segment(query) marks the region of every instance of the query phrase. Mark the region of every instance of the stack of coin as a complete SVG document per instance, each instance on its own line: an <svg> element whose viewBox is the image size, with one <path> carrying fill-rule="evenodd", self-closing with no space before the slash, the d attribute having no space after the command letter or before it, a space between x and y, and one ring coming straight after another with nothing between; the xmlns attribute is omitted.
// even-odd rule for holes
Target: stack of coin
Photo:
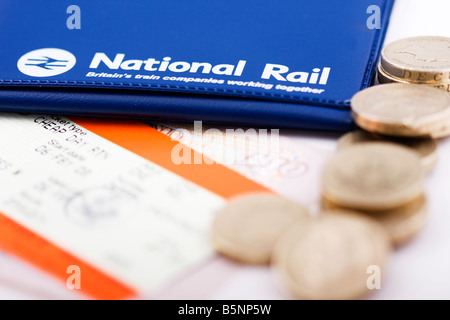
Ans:
<svg viewBox="0 0 450 320"><path fill-rule="evenodd" d="M378 66L378 79L380 83L409 83L429 85L445 91L450 92L450 38L433 36L420 36L399 40L389 44L383 48L380 62Z"/></svg>
<svg viewBox="0 0 450 320"><path fill-rule="evenodd" d="M398 246L408 241L421 230L427 219L424 182L424 172L421 157L414 151L409 148L390 142L378 142L360 143L340 149L330 160L324 168L322 204L323 208L327 210L345 209L354 211L374 219L384 226L390 237L393 246Z"/></svg>
<svg viewBox="0 0 450 320"><path fill-rule="evenodd" d="M409 240L421 230L426 221L427 215L425 194L422 181L425 173L431 172L437 161L438 139L450 135L450 95L438 89L423 85L408 83L392 83L375 86L361 91L351 99L352 116L356 123L362 130L346 133L338 142L338 152L330 161L324 170L323 193L322 205L324 209L351 209L378 220L388 230L393 246L399 246Z"/></svg>

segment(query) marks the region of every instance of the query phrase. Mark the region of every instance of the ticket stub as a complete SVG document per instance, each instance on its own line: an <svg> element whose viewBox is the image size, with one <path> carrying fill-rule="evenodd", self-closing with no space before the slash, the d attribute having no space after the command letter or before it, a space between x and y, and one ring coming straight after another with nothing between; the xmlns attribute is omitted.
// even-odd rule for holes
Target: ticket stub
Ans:
<svg viewBox="0 0 450 320"><path fill-rule="evenodd" d="M31 262L62 280L68 279L67 268L74 265L81 270L81 291L93 298L126 298L157 290L172 280L212 257L214 253L209 240L209 225L215 211L229 198L242 193L268 190L220 164L193 166L173 164L170 157L172 148L178 143L149 126L138 122L72 119L55 116L6 114L0 118L0 229L0 248Z"/></svg>

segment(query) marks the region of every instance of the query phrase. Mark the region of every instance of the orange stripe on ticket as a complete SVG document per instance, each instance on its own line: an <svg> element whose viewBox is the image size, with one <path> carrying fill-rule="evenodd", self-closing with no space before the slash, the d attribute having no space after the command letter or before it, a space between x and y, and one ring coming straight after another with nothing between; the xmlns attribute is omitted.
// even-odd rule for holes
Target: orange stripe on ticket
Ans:
<svg viewBox="0 0 450 320"><path fill-rule="evenodd" d="M222 165L205 161L201 164L175 164L171 158L172 151L179 143L157 130L139 122L132 121L72 118L71 120L92 132L154 163L227 199L248 192L270 192L268 189L246 178L234 171ZM139 293L65 251L4 215L0 214L0 248L31 263L61 280L65 283L70 276L67 272L67 267L71 265L78 265L82 273L81 280L81 292L95 299L110 300L133 298ZM203 156L185 146L186 150L192 150L191 155L193 159Z"/></svg>
<svg viewBox="0 0 450 320"><path fill-rule="evenodd" d="M185 147L185 150L190 150L191 158L191 164L182 163L177 165L171 160L172 151L179 143L166 135L153 128L141 122L118 120L72 118L70 119L76 123L100 136L121 146L138 155L175 173L180 176L201 186L227 199L248 192L273 192L260 185L246 178L240 174L220 164L210 162L202 155L194 151L189 148ZM202 156L205 160L200 164L194 164L195 159L201 159Z"/></svg>
<svg viewBox="0 0 450 320"><path fill-rule="evenodd" d="M6 252L16 256L51 274L65 283L72 273L67 273L68 266L75 265L79 267L81 271L81 289L72 289L96 299L107 300L115 300L131 298L137 295L133 290L115 280L84 262L19 224L4 215L0 214L0 248Z"/></svg>

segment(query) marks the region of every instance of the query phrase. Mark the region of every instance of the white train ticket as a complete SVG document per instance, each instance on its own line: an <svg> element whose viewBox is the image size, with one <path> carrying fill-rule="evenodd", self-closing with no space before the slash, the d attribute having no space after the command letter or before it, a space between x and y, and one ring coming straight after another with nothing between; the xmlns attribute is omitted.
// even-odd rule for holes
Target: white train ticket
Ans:
<svg viewBox="0 0 450 320"><path fill-rule="evenodd" d="M215 210L222 206L228 198L244 192L267 191L265 188L220 165L185 166L173 164L169 151L179 144L149 126L135 122L74 120L55 116L7 114L0 117L0 248L27 260L64 281L78 270L81 292L95 298L125 298L155 291L212 257L214 253L209 240L209 226ZM221 183L211 181L211 175L215 176ZM236 189L229 185L240 185Z"/></svg>

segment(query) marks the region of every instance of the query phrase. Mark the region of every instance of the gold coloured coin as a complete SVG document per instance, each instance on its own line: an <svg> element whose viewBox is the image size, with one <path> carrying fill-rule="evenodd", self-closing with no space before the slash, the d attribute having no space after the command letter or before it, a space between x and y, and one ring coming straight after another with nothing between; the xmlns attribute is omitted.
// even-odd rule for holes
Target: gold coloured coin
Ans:
<svg viewBox="0 0 450 320"><path fill-rule="evenodd" d="M338 142L338 151L361 143L384 142L388 142L400 145L408 148L417 153L420 157L421 164L425 171L431 171L438 159L438 143L435 139L429 138L411 138L391 137L374 134L361 130L356 130L343 135Z"/></svg>
<svg viewBox="0 0 450 320"><path fill-rule="evenodd" d="M361 214L367 215L376 220L384 226L391 240L393 246L398 247L404 244L413 238L424 226L427 220L427 212L426 199L424 195L422 195L412 201L404 205L394 209L382 211L360 211ZM345 209L323 197L322 202L322 208L325 210L330 210Z"/></svg>
<svg viewBox="0 0 450 320"><path fill-rule="evenodd" d="M398 146L391 143L374 142L369 144L359 144L337 152L326 164L323 173L323 196L337 204L347 208L366 210L384 210L396 208L418 197L423 191L423 180L424 172L420 164L420 158L416 153L405 147Z"/></svg>
<svg viewBox="0 0 450 320"><path fill-rule="evenodd" d="M380 84L393 83L401 83L408 84L409 82L405 80L399 79L401 78L396 78L390 75L384 71L380 64L378 64L378 68L377 72L378 80Z"/></svg>
<svg viewBox="0 0 450 320"><path fill-rule="evenodd" d="M450 38L433 36L422 36L418 37L406 38L390 43L384 47L381 54L381 66L386 73L396 78L415 83L450 83Z"/></svg>
<svg viewBox="0 0 450 320"><path fill-rule="evenodd" d="M305 220L310 217L307 211L304 207L297 203L271 194L252 194L239 197L231 201L216 213L212 226L212 240L216 251L228 257L241 262L255 264L265 264L269 262L273 246L280 235L286 228L299 219Z"/></svg>
<svg viewBox="0 0 450 320"><path fill-rule="evenodd" d="M361 91L354 95L351 101L352 115L357 125L363 129L370 132L393 136L414 137L436 137L441 132L440 130L450 118L450 95L438 89L423 85L394 83L388 84L377 85Z"/></svg>
<svg viewBox="0 0 450 320"><path fill-rule="evenodd" d="M369 267L376 266L382 269L389 256L391 247L388 235L382 226L374 220L360 214L342 210L336 211L324 211L318 218L305 223L297 223L287 230L275 245L272 260L272 267L276 280L280 286L295 299L328 300L337 300L356 299L364 297L369 291L367 284Z"/></svg>
<svg viewBox="0 0 450 320"><path fill-rule="evenodd" d="M381 66L381 64L378 64L378 68L377 77L379 84L398 83L408 84L413 83L403 79L397 78L393 76L388 74ZM448 92L450 92L450 83L425 83L422 85L428 85L435 88Z"/></svg>

